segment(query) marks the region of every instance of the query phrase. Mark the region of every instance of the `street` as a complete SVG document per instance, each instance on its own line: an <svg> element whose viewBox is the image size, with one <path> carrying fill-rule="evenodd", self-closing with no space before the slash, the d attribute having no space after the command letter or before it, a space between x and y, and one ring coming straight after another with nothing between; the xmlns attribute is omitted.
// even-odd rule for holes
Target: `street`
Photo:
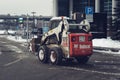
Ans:
<svg viewBox="0 0 120 80"><path fill-rule="evenodd" d="M100 53L94 52L90 59L88 63L84 65L79 64L76 62L63 62L60 66L48 64L43 64L39 62L37 57L26 50L28 49L20 43L7 40L7 39L0 37L0 80L120 80L120 55L118 54L110 54Z"/></svg>

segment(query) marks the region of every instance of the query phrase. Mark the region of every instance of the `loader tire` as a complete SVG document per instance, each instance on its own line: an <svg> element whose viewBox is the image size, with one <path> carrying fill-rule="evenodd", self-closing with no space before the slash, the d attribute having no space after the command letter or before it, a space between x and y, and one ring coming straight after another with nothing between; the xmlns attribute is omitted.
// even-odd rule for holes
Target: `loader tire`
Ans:
<svg viewBox="0 0 120 80"><path fill-rule="evenodd" d="M38 51L38 57L39 61L43 63L47 63L48 61L48 48L44 45L45 46L40 46L39 50Z"/></svg>
<svg viewBox="0 0 120 80"><path fill-rule="evenodd" d="M83 56L85 57L76 57L77 62L81 64L86 64L88 62L89 58L88 56Z"/></svg>
<svg viewBox="0 0 120 80"><path fill-rule="evenodd" d="M62 55L63 57L62 52L63 51L59 48L55 47L51 49L50 50L50 56L49 54L50 63L54 65L60 65L62 61Z"/></svg>

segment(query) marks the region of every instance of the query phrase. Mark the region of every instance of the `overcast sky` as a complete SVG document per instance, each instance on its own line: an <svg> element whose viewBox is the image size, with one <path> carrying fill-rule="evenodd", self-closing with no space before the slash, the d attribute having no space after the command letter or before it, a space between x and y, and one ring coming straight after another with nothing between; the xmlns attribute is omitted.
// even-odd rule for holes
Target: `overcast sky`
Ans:
<svg viewBox="0 0 120 80"><path fill-rule="evenodd" d="M53 9L52 11L53 7L53 0L0 0L0 14L9 14L16 15L27 14L27 12L30 16L31 14L31 12L36 12L36 15L50 16L53 15Z"/></svg>

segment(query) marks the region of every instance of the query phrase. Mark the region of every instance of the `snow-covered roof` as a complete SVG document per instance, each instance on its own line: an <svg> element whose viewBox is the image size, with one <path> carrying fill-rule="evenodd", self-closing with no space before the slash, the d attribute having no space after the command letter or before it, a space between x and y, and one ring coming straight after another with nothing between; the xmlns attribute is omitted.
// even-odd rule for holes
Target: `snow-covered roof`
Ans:
<svg viewBox="0 0 120 80"><path fill-rule="evenodd" d="M61 20L62 18L65 19L69 19L71 18L64 16L60 16L62 17L54 17L50 19L53 20Z"/></svg>

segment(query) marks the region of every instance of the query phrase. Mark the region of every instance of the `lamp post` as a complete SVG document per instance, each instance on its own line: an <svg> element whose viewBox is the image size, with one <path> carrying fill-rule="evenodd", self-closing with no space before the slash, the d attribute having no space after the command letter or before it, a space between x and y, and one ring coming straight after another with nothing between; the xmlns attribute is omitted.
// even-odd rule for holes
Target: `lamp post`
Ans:
<svg viewBox="0 0 120 80"><path fill-rule="evenodd" d="M29 17L27 13L27 45L28 45L29 33Z"/></svg>
<svg viewBox="0 0 120 80"><path fill-rule="evenodd" d="M73 0L70 0L69 5L71 6L69 6L70 8L69 12L70 10L69 15L72 20L73 8Z"/></svg>
<svg viewBox="0 0 120 80"><path fill-rule="evenodd" d="M95 0L95 12L98 13L100 12L100 0Z"/></svg>

